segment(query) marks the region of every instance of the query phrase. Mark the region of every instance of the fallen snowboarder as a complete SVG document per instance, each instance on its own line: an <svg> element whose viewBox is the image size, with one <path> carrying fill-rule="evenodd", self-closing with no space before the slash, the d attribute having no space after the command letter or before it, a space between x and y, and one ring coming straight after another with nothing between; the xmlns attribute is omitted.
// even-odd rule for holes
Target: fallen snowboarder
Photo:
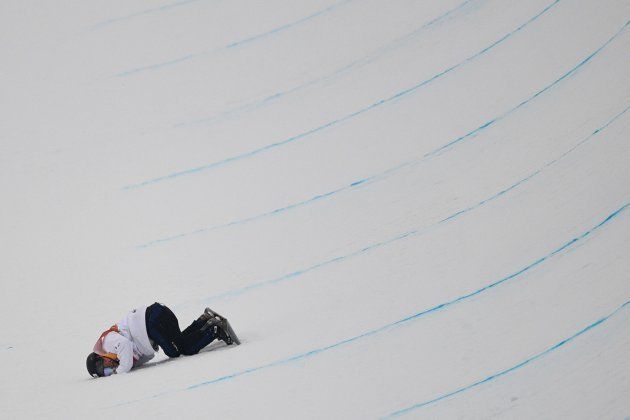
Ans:
<svg viewBox="0 0 630 420"><path fill-rule="evenodd" d="M101 334L94 347L93 352L87 357L86 364L89 374L94 377L109 376L116 373L125 373L130 371L133 367L141 365L152 359L160 346L168 357L173 358L182 355L194 355L217 338L223 341L228 345L241 344L226 318L220 315L209 308L205 309L204 313L183 331L180 330L177 318L169 308L159 303L155 303L147 307L141 307L130 312L119 322Z"/></svg>

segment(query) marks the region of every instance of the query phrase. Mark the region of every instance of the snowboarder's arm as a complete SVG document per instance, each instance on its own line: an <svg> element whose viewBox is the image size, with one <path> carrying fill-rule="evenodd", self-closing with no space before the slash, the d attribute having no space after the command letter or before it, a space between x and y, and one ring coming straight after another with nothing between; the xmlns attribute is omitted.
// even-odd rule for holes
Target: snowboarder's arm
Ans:
<svg viewBox="0 0 630 420"><path fill-rule="evenodd" d="M154 355L141 355L139 359L135 361L135 364L138 366L148 362L149 361L154 358Z"/></svg>
<svg viewBox="0 0 630 420"><path fill-rule="evenodd" d="M107 335L103 344L103 348L108 352L116 354L119 360L119 364L114 373L126 373L130 371L133 366L134 358L132 342L118 333L112 332Z"/></svg>

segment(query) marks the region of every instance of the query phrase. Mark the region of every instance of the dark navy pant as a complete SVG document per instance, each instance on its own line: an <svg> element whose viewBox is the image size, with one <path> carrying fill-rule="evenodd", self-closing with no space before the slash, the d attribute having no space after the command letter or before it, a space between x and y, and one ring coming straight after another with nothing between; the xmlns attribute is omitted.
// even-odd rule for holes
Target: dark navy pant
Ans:
<svg viewBox="0 0 630 420"><path fill-rule="evenodd" d="M159 303L155 303L147 307L145 315L148 337L161 347L168 357L177 357L181 355L191 355L196 354L203 348L212 342L215 337L211 327L202 331L201 329L206 323L202 321L196 320L183 331L180 330L177 318L169 308Z"/></svg>

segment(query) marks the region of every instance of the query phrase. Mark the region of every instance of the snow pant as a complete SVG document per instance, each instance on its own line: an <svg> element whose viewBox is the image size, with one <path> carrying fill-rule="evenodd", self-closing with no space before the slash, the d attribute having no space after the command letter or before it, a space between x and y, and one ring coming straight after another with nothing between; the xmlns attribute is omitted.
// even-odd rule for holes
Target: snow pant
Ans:
<svg viewBox="0 0 630 420"><path fill-rule="evenodd" d="M166 355L172 358L182 355L191 355L196 354L215 339L215 336L212 328L202 329L206 324L206 322L198 320L193 321L184 331L180 330L177 318L169 308L159 303L155 303L147 307L145 315L148 337L163 349Z"/></svg>

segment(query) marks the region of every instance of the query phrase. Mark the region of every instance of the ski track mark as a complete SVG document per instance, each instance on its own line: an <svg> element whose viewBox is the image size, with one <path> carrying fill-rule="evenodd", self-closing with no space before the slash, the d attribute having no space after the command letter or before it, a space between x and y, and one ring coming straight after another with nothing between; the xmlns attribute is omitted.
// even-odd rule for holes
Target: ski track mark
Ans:
<svg viewBox="0 0 630 420"><path fill-rule="evenodd" d="M365 338L371 337L399 326L421 318L426 315L439 311L483 293L510 280L514 279L568 249L573 245L587 238L616 218L630 206L629 201L596 225L547 254L543 256L521 269L511 274L472 292L442 303L409 316L344 340L262 365L238 371L210 380L191 385L185 388L166 391L143 398L128 401L105 407L103 408L113 408L132 404L172 394L178 392L190 390L231 380L251 373L305 359ZM571 338L562 341L551 349L556 348L571 340ZM593 327L604 321L600 321L593 324ZM627 301L622 307L628 304Z"/></svg>
<svg viewBox="0 0 630 420"><path fill-rule="evenodd" d="M386 419L400 416L428 405L464 392L483 384L492 381L527 365L541 358L571 342L580 336L605 322L630 304L630 301L627 301L612 312L587 326L571 336L557 343L543 351L511 367L495 373L483 379L466 386L460 388L456 390L442 395L433 399L418 403L391 413L381 418Z"/></svg>
<svg viewBox="0 0 630 420"><path fill-rule="evenodd" d="M454 213L440 220L432 225L421 228L417 228L403 233L389 239L370 244L356 251L329 259L315 264L309 267L286 274L279 277L254 283L235 289L202 299L199 302L207 304L217 300L235 297L256 289L290 280L310 272L332 264L341 262L410 237L418 236L430 231L447 222L451 221L488 203L504 195L522 185L541 173L542 171L556 163L565 157L605 129L629 110L630 105L621 112L616 115L605 124L558 157L548 162L544 165L527 176L508 187L491 196L480 201L475 204Z"/></svg>
<svg viewBox="0 0 630 420"><path fill-rule="evenodd" d="M219 47L185 55L174 59L154 64L136 68L120 72L113 75L116 78L125 77L147 71L156 70L174 65L224 50L241 46L270 36L284 31L299 25L305 22L325 14L355 0L342 0L327 7L297 20L277 27L262 33L235 41Z"/></svg>
<svg viewBox="0 0 630 420"><path fill-rule="evenodd" d="M170 174L147 180L137 184L126 185L122 190L130 190L139 188L180 177L197 173L231 163L235 161L245 159L296 141L334 126L354 118L367 112L406 96L416 91L420 88L461 67L466 64L483 55L514 35L536 20L560 2L560 0L556 0L543 10L512 31L475 54L431 77L413 86L399 92L389 97L381 99L365 107L339 118L284 140L279 141L253 150L204 165L176 172Z"/></svg>
<svg viewBox="0 0 630 420"><path fill-rule="evenodd" d="M274 210L223 224L201 228L191 231L157 239L135 246L139 249L147 248L162 243L184 238L190 236L209 232L236 225L242 224L281 213L310 204L360 186L364 186L393 174L405 168L417 165L435 156L445 153L461 142L478 134L504 119L554 87L561 82L576 74L579 69L589 62L616 38L627 27L628 23L603 45L562 76L506 112L488 121L480 126L434 150L425 154L420 158L415 158L385 170L336 189L284 207L274 209ZM626 109L621 114L626 113Z"/></svg>
<svg viewBox="0 0 630 420"><path fill-rule="evenodd" d="M257 109L270 104L279 99L295 93L315 85L332 80L338 76L350 70L355 70L363 67L375 61L385 54L395 50L406 42L413 38L426 29L446 19L469 4L472 0L467 0L454 8L442 14L409 33L392 41L387 44L363 57L352 62L336 70L329 74L309 81L287 90L276 92L263 98L219 113L213 116L175 124L173 128L187 127L192 125L207 124L215 122L221 118L226 117L249 110Z"/></svg>

